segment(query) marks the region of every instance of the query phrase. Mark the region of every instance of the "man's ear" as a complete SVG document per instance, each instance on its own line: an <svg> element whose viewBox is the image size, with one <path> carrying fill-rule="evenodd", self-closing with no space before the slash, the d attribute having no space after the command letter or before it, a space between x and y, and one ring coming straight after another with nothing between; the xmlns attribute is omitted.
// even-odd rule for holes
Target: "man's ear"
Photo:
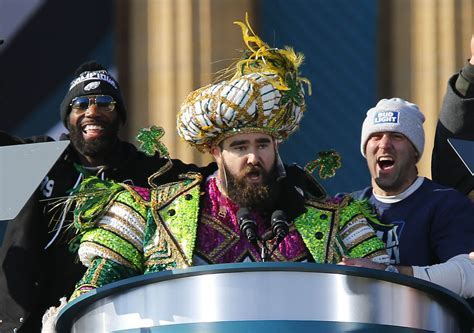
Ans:
<svg viewBox="0 0 474 333"><path fill-rule="evenodd" d="M218 145L214 145L210 148L210 152L218 164L219 166L222 159L221 149Z"/></svg>
<svg viewBox="0 0 474 333"><path fill-rule="evenodd" d="M415 157L416 163L420 162L421 157L417 151L415 151Z"/></svg>

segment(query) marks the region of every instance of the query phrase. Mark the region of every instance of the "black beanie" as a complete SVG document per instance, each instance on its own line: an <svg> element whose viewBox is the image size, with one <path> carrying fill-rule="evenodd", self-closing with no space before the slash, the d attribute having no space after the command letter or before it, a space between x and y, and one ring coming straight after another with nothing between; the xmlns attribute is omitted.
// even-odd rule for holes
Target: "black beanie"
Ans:
<svg viewBox="0 0 474 333"><path fill-rule="evenodd" d="M76 71L76 77L70 84L69 89L60 106L60 116L67 129L69 125L68 120L68 116L71 110L70 105L73 99L79 96L90 95L110 95L115 99L117 112L123 124L126 120L126 109L122 97L118 82L99 64L93 61L82 64Z"/></svg>

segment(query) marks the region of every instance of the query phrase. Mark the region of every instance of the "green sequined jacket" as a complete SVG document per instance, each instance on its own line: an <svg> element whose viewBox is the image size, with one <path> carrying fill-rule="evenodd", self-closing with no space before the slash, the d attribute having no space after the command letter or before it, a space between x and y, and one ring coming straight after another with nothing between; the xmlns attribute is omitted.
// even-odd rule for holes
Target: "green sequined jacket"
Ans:
<svg viewBox="0 0 474 333"><path fill-rule="evenodd" d="M171 269L193 266L193 257L196 253L196 238L200 221L204 221L208 224L210 220L223 221L219 214L211 218L205 218L207 208L202 204L206 197L205 185L200 174L190 173L181 181L164 185L150 190L135 188L122 184L104 182L97 179L90 179L82 185L83 193L91 192L80 197L75 213L75 226L79 233L80 246L78 252L81 262L89 268L77 285L72 298L97 287L132 276ZM377 262L388 263L384 245L375 235L372 229L368 226L364 213L365 205L348 197L338 200L323 200L308 196L304 202L304 211L295 218L292 227L299 236L311 261L323 263L338 263L343 256L369 258ZM282 254L274 260L299 260L303 257L286 257ZM231 231L227 233L238 242L240 234Z"/></svg>

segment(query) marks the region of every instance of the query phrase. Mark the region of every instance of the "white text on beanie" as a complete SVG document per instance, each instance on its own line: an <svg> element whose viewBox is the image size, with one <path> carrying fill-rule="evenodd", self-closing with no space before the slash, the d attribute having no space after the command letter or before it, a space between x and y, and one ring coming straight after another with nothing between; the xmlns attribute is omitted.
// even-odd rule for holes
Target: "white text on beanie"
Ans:
<svg viewBox="0 0 474 333"><path fill-rule="evenodd" d="M389 99L383 99L379 101L375 107L368 110L367 115L362 125L361 142L360 148L363 156L365 157L365 148L368 140L372 134L382 132L396 132L404 134L411 142L414 146L419 154L419 159L422 156L424 147L424 130L422 125L425 120L424 116L420 111L417 105L399 98L393 98Z"/></svg>

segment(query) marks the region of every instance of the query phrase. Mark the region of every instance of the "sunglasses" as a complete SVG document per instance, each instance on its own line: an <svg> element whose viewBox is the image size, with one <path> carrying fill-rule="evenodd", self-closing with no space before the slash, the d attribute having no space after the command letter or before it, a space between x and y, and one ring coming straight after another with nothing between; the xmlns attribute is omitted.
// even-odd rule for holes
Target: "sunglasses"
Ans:
<svg viewBox="0 0 474 333"><path fill-rule="evenodd" d="M73 111L77 114L81 114L85 112L92 104L96 104L96 110L100 112L110 112L114 111L116 102L112 96L106 95L93 95L89 96L83 96L77 97L73 99L70 105Z"/></svg>

